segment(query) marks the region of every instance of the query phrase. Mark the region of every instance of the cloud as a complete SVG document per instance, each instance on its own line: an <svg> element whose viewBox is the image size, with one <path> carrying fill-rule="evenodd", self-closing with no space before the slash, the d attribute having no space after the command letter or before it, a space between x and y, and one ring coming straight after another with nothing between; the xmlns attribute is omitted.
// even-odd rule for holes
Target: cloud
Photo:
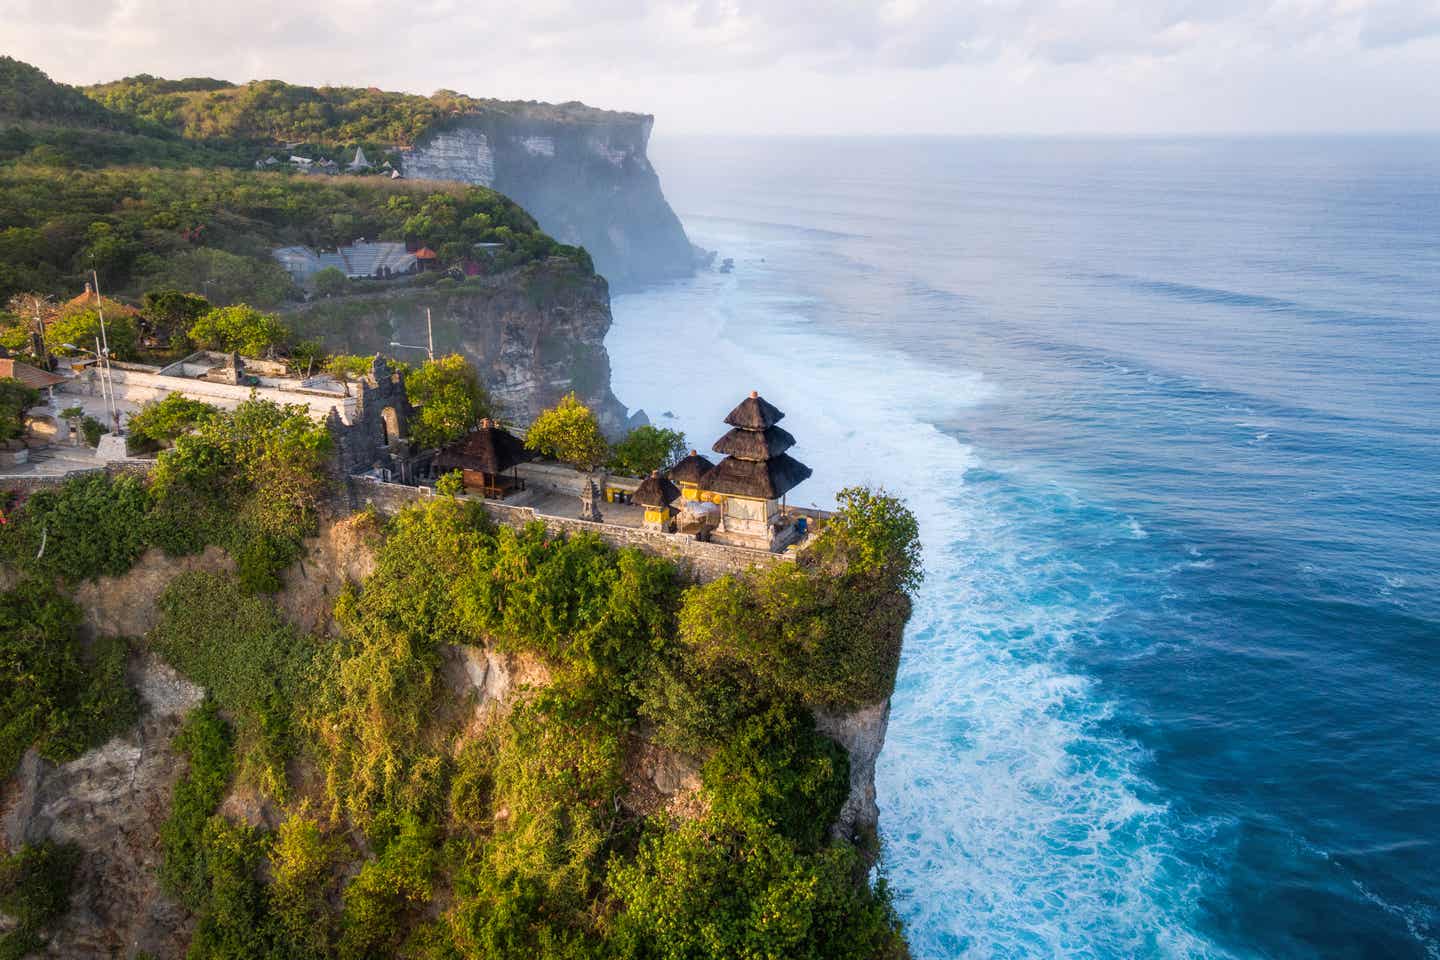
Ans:
<svg viewBox="0 0 1440 960"><path fill-rule="evenodd" d="M1412 90L1385 115L1408 109L1416 123L1433 126L1435 99L1417 66L1440 49L1440 0L787 0L410 0L406 3L352 0L342 5L297 5L291 0L196 4L190 0L0 0L0 47L70 82L95 82L138 72L380 86L426 93L444 87L478 95L528 99L577 99L656 112L681 110L687 120L748 115L776 127L826 118L874 127L910 116L905 125L968 129L987 114L1050 126L1083 116L1131 118L1166 116L1182 101L1196 117L1217 110L1217 96L1244 76L1269 92L1247 106L1242 91L1234 94L1235 127L1261 123L1262 114L1309 116L1321 127L1344 105L1361 117L1381 90ZM1329 89L1336 69L1358 78L1348 104L1304 103L1306 84ZM945 91L945 102L896 105L902 96L933 100L932 88ZM840 98L855 105L852 119L825 98Z"/></svg>

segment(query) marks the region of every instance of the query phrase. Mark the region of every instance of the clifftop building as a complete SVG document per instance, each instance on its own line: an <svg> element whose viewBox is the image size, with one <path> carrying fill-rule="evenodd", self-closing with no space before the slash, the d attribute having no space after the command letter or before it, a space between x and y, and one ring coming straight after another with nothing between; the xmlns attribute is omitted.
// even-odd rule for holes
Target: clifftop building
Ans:
<svg viewBox="0 0 1440 960"><path fill-rule="evenodd" d="M271 254L290 274L297 283L304 283L318 271L332 267L339 270L349 278L380 278L415 273L419 268L418 254L406 250L406 244L399 242L368 242L362 238L354 243L329 252L320 252L305 246L293 246L276 249Z"/></svg>
<svg viewBox="0 0 1440 960"><path fill-rule="evenodd" d="M720 523L713 536L716 541L779 550L798 536L791 518L784 513L783 499L789 491L812 475L811 469L785 452L795 445L795 438L777 424L785 414L753 391L724 418L732 429L713 444L713 451L726 455L715 467L697 478L699 499L721 505ZM687 465L687 475L694 475L701 459L693 454L676 466Z"/></svg>

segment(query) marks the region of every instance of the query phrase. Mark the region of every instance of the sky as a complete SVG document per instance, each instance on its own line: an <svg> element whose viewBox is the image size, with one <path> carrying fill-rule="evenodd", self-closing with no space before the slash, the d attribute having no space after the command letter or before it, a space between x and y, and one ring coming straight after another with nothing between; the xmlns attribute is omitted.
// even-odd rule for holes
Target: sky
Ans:
<svg viewBox="0 0 1440 960"><path fill-rule="evenodd" d="M426 94L444 87L477 96L586 103L656 114L657 134L1132 134L1440 131L1440 0L886 0L879 2L792 0L353 0L329 5L278 0L0 0L0 51L35 64L63 82L90 83L138 73L380 87Z"/></svg>

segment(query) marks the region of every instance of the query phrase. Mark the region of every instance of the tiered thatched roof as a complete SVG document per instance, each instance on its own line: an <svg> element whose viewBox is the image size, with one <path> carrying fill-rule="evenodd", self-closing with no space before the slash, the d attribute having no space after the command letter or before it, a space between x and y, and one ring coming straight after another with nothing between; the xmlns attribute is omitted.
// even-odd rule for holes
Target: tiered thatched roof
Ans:
<svg viewBox="0 0 1440 960"><path fill-rule="evenodd" d="M760 499L778 499L813 474L810 468L786 453L766 461L745 460L729 456L717 466L707 479L705 489L717 492Z"/></svg>
<svg viewBox="0 0 1440 960"><path fill-rule="evenodd" d="M777 457L795 445L795 438L787 431L777 426L772 426L762 431L734 428L717 441L713 447L716 452L748 460L764 460Z"/></svg>
<svg viewBox="0 0 1440 960"><path fill-rule="evenodd" d="M794 436L775 425L785 414L752 391L724 420L734 428L714 444L713 450L727 455L703 480L704 488L715 492L760 499L777 499L812 475L811 469L784 452L795 444Z"/></svg>
<svg viewBox="0 0 1440 960"><path fill-rule="evenodd" d="M436 467L441 470L460 469L495 475L534 458L534 453L526 448L521 440L487 419L476 429L457 442L443 449L436 459Z"/></svg>
<svg viewBox="0 0 1440 960"><path fill-rule="evenodd" d="M765 430L779 422L786 414L760 397L756 391L752 391L750 395L738 405L726 416L724 421L731 426L747 430Z"/></svg>

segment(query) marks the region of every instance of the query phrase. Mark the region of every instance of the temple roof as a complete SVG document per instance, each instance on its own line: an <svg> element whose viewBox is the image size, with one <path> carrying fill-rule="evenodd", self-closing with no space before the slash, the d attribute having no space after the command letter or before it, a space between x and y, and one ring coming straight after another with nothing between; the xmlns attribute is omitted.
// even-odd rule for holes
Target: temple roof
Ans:
<svg viewBox="0 0 1440 960"><path fill-rule="evenodd" d="M436 460L436 467L442 470L458 469L475 471L487 474L498 474L518 464L534 459L534 453L526 448L521 440L487 419L476 429L460 440L443 449Z"/></svg>
<svg viewBox="0 0 1440 960"><path fill-rule="evenodd" d="M0 378L13 378L27 386L36 389L41 389L66 382L67 378L13 359L0 359Z"/></svg>
<svg viewBox="0 0 1440 960"><path fill-rule="evenodd" d="M707 476L704 485L705 489L719 493L763 499L777 499L811 476L813 470L784 452L772 459L759 461L728 456Z"/></svg>
<svg viewBox="0 0 1440 960"><path fill-rule="evenodd" d="M734 428L716 442L712 448L715 452L747 460L758 461L770 459L779 455L795 445L795 438L785 430L777 426L772 426L760 431L738 428Z"/></svg>
<svg viewBox="0 0 1440 960"><path fill-rule="evenodd" d="M714 463L706 457L691 449L689 454L674 465L666 472L668 477L671 481L690 483L698 485L702 484L708 474L714 467Z"/></svg>
<svg viewBox="0 0 1440 960"><path fill-rule="evenodd" d="M661 476L653 470L650 475L644 479L633 495L633 500L645 506L656 507L667 507L680 497L680 490L669 480Z"/></svg>
<svg viewBox="0 0 1440 960"><path fill-rule="evenodd" d="M724 418L724 422L734 427L746 430L760 431L771 427L785 416L783 412L759 396L757 392L752 391L750 395L738 405Z"/></svg>

